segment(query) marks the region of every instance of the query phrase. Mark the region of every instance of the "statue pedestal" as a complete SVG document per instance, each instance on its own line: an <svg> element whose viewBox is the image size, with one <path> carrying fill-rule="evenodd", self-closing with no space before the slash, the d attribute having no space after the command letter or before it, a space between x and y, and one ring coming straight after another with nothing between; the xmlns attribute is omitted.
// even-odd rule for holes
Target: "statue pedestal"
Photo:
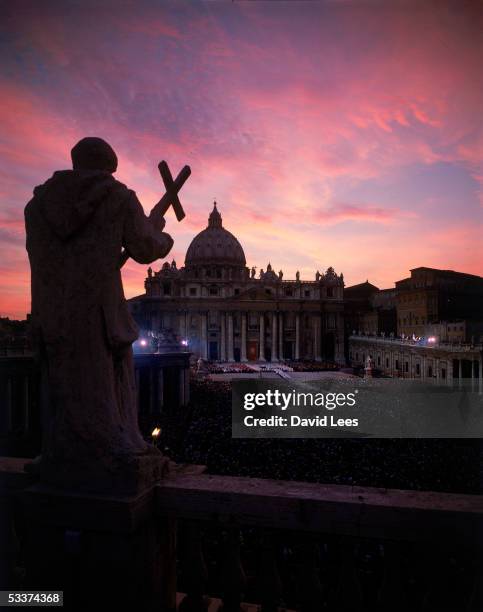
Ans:
<svg viewBox="0 0 483 612"><path fill-rule="evenodd" d="M115 497L87 495L36 485L22 492L22 515L25 532L26 589L51 590L64 590L64 609L76 612L118 610L143 611L174 609L175 587L175 554L174 521L155 517L155 488L153 487L134 497Z"/></svg>

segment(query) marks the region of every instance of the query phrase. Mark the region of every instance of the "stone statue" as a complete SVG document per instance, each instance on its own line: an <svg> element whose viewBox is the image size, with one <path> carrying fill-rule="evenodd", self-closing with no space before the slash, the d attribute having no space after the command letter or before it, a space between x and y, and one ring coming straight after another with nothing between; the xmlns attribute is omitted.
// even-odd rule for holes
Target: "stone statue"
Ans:
<svg viewBox="0 0 483 612"><path fill-rule="evenodd" d="M315 276L316 283L317 282L319 282L321 278L321 275L318 269Z"/></svg>
<svg viewBox="0 0 483 612"><path fill-rule="evenodd" d="M283 280L283 272L281 269L278 274L279 280Z"/></svg>
<svg viewBox="0 0 483 612"><path fill-rule="evenodd" d="M256 276L256 269L257 268L253 267L251 269L251 277L253 280Z"/></svg>
<svg viewBox="0 0 483 612"><path fill-rule="evenodd" d="M367 378L372 378L373 374L373 363L372 359L370 355L368 355L365 360L364 375Z"/></svg>
<svg viewBox="0 0 483 612"><path fill-rule="evenodd" d="M44 421L40 476L42 482L79 491L133 493L140 490L162 474L167 461L155 448L144 441L138 428L136 391L131 343L138 338L138 329L128 310L123 291L120 266L129 257L142 264L148 264L166 256L172 248L173 239L164 231L164 212L155 207L147 218L135 193L112 177L117 168L117 156L108 143L98 138L83 138L71 151L73 169L58 171L42 185L35 188L33 197L25 208L27 247L31 267L32 323L41 366Z"/></svg>
<svg viewBox="0 0 483 612"><path fill-rule="evenodd" d="M296 281L300 281L300 273L298 270L296 273Z"/></svg>

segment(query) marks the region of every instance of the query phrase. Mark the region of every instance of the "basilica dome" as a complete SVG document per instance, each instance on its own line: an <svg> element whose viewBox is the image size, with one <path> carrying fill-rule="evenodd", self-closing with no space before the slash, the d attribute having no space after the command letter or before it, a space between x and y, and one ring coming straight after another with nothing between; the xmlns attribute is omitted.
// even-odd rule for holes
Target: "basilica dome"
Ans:
<svg viewBox="0 0 483 612"><path fill-rule="evenodd" d="M245 255L242 247L237 238L222 226L222 218L218 210L215 202L214 207L209 216L208 227L199 233L192 241L187 250L185 261L186 266L213 264L224 264L232 266L245 266L246 262Z"/></svg>

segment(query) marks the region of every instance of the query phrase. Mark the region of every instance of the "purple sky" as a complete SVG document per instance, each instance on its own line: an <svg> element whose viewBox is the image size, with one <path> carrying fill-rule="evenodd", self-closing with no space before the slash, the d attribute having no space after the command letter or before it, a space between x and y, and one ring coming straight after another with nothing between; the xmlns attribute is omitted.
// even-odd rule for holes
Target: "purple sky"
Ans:
<svg viewBox="0 0 483 612"><path fill-rule="evenodd" d="M414 267L425 265L483 274L482 209L483 16L480 3L346 2L10 2L3 2L0 9L1 94L0 99L0 316L24 316L29 308L29 269L24 247L23 209L34 187L58 169L68 167L70 147L84 135L99 135L114 145L120 161L117 177L136 191L147 212L163 193L156 164L166 158L175 174L186 162L194 172L181 193L188 218L179 225L170 210L167 227L175 239L173 255L181 266L191 237L204 228L215 197L227 228L240 238L249 266L283 268L285 278L293 278L297 269L308 279L331 265L344 274L347 285L369 280L380 287L388 287ZM145 268L130 261L123 272L127 296L142 293Z"/></svg>

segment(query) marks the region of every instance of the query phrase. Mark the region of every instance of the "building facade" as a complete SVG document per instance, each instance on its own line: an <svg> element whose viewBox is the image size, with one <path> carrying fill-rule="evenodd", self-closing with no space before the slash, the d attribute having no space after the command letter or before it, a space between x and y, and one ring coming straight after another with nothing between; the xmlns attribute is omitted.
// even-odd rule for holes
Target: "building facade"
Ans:
<svg viewBox="0 0 483 612"><path fill-rule="evenodd" d="M398 336L412 336L423 337L428 335L428 327L435 324L468 321L481 321L483 313L483 277L447 270L443 270L421 267L411 270L411 277L396 282L397 332ZM468 330L473 326L468 324ZM467 336L466 341L471 340Z"/></svg>
<svg viewBox="0 0 483 612"><path fill-rule="evenodd" d="M366 366L368 357L375 371L385 376L401 378L418 379L425 381L433 381L440 384L451 384L455 381L466 379L472 380L475 387L482 391L483 373L483 345L469 345L430 343L420 343L409 340L363 335L352 335L349 339L349 359L352 366L360 369Z"/></svg>
<svg viewBox="0 0 483 612"><path fill-rule="evenodd" d="M344 363L343 289L343 277L329 267L325 273L317 272L313 281L302 280L298 272L294 280L284 279L282 271L275 273L270 263L257 274L255 268L248 269L243 249L237 238L223 227L222 219L215 202L207 227L194 238L187 250L184 267L178 268L175 262L165 263L157 273L149 269L145 284L145 294L129 300L131 311L143 331L172 330L196 357L217 361L272 361L299 359L324 360Z"/></svg>

